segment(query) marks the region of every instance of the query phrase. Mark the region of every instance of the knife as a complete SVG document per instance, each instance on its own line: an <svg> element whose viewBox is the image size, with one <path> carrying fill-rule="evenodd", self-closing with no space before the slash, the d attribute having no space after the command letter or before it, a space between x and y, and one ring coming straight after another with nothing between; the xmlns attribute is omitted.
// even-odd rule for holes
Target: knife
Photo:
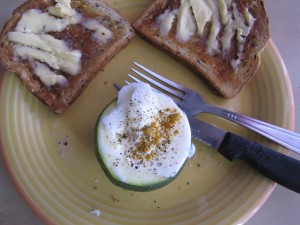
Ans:
<svg viewBox="0 0 300 225"><path fill-rule="evenodd" d="M195 139L215 149L227 159L231 161L241 159L265 176L279 184L295 192L300 193L300 161L271 149L260 144L217 127L192 117L188 117L191 128L192 136Z"/></svg>

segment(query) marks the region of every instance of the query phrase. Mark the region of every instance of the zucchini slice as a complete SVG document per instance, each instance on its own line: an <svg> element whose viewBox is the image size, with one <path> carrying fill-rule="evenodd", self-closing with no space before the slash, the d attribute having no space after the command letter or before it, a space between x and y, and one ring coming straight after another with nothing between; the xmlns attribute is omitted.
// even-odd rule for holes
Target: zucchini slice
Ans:
<svg viewBox="0 0 300 225"><path fill-rule="evenodd" d="M127 115L120 116L120 112L130 112L130 108L123 109L118 111L118 98L107 105L100 115L97 121L95 131L96 156L103 170L112 183L125 189L136 191L151 191L162 187L168 184L175 179L182 169L187 159L193 155L194 151L194 147L191 141L191 136L188 121L185 114L179 109L175 103L171 100L177 108L174 114L164 101L163 105L167 105L166 109L161 109L152 123L139 128L133 123L131 128L128 121L117 126L110 125L116 123L118 119L122 119L126 120ZM167 129L172 132L170 136L165 135ZM177 120L181 121L178 126L173 122ZM132 117L133 121L139 119ZM168 97L162 94L154 93L165 96L164 98ZM120 125L124 128L119 129ZM114 117L118 114L120 117ZM181 142L180 138L184 139Z"/></svg>

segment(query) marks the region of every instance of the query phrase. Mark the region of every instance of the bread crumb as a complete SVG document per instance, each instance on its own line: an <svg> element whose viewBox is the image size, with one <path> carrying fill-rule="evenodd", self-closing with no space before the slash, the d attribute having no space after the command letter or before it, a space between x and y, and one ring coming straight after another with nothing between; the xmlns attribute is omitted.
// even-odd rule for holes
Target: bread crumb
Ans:
<svg viewBox="0 0 300 225"><path fill-rule="evenodd" d="M120 200L116 198L112 195L111 194L112 201L115 203L119 203L120 201Z"/></svg>
<svg viewBox="0 0 300 225"><path fill-rule="evenodd" d="M98 217L99 217L101 213L100 210L96 209L93 209L89 211L90 214L95 216Z"/></svg>
<svg viewBox="0 0 300 225"><path fill-rule="evenodd" d="M71 150L69 146L69 137L67 134L66 136L62 138L62 139L58 141L58 145L60 149L59 150L59 155L61 158L65 158L70 154Z"/></svg>

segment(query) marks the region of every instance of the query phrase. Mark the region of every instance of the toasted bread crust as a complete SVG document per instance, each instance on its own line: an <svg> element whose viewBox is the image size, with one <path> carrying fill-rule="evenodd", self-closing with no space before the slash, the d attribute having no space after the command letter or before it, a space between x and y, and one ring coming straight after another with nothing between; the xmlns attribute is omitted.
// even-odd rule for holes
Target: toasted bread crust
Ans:
<svg viewBox="0 0 300 225"><path fill-rule="evenodd" d="M235 38L231 40L231 48L224 53L214 56L207 53L206 48L206 43L208 36L210 24L206 26L202 36L196 35L192 36L187 42L181 42L176 39L176 25L177 21L173 22L171 30L167 35L162 35L158 24L156 20L157 16L161 14L168 8L175 9L180 6L180 0L155 0L146 10L143 14L133 25L136 31L143 37L161 49L189 67L202 77L217 93L226 98L232 98L236 96L247 82L253 78L257 71L260 63L260 53L264 48L269 38L269 22L264 8L264 4L262 0L233 0L237 5L240 12L245 8L250 8L251 13L256 17L252 28L246 39L241 57L241 63L237 71L231 65L231 60L235 59L237 52L237 41ZM218 36L219 45L221 45L220 37L224 31L224 25L222 25L221 30Z"/></svg>
<svg viewBox="0 0 300 225"><path fill-rule="evenodd" d="M72 7L81 14L84 19L88 19L92 18L97 20L103 25L109 28L114 34L113 40L105 44L101 44L92 38L91 39L92 32L87 30L80 24L69 26L61 32L50 32L48 33L57 39L66 41L74 49L80 50L82 54L81 63L81 71L75 76L73 76L63 73L69 82L65 85L61 85L57 84L50 87L46 87L33 72L33 62L29 60L15 61L14 56L13 43L7 39L7 33L13 30L24 12L30 9L39 9L44 12L50 6L55 4L55 1L33 0L29 0L19 7L15 9L11 17L4 26L0 38L0 59L3 65L9 70L17 73L29 91L37 97L51 109L54 113L63 113L68 107L82 92L90 82L119 51L126 46L134 36L134 32L131 26L118 12L99 0L94 0L72 1Z"/></svg>

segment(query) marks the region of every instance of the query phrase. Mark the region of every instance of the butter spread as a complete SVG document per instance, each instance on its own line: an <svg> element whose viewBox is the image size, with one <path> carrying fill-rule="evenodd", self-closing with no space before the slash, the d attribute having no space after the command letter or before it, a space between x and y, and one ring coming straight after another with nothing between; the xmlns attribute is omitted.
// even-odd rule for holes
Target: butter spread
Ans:
<svg viewBox="0 0 300 225"><path fill-rule="evenodd" d="M244 10L245 21L246 20L248 26L251 27L252 27L255 20L255 19L249 11L248 7L247 9L246 7Z"/></svg>
<svg viewBox="0 0 300 225"><path fill-rule="evenodd" d="M178 10L176 9L171 11L170 9L167 9L164 13L158 16L156 20L160 27L160 31L163 35L167 35L171 29L172 27L173 22L178 12Z"/></svg>
<svg viewBox="0 0 300 225"><path fill-rule="evenodd" d="M8 35L9 40L16 43L24 45L30 47L36 48L52 53L61 54L65 52L71 52L71 51L64 41L56 39L53 36L45 34L35 34L18 32L14 31L16 32L10 32Z"/></svg>
<svg viewBox="0 0 300 225"><path fill-rule="evenodd" d="M242 42L243 39L244 41L244 37L246 37L249 33L251 29L252 28L247 25L246 25L244 17L239 12L235 3L233 3L232 6L233 8L234 24L235 29L237 29L237 38L238 42Z"/></svg>
<svg viewBox="0 0 300 225"><path fill-rule="evenodd" d="M77 24L80 22L81 18L80 14L74 14L74 16L61 19L57 18L54 17L45 12L42 12L38 9L30 9L23 14L17 25L14 31L18 31L28 33L36 33L34 34L45 32L49 32L54 31L59 32L63 31L66 27L73 24Z"/></svg>
<svg viewBox="0 0 300 225"><path fill-rule="evenodd" d="M231 62L230 62L233 69L236 70L238 69L240 62L241 64L241 58L240 60L241 54L242 53L238 53L237 56L237 58L236 59L232 59Z"/></svg>
<svg viewBox="0 0 300 225"><path fill-rule="evenodd" d="M219 42L217 38L220 30L221 29L221 25L219 19L219 12L216 6L214 6L214 11L211 28L210 31L207 43L207 52L211 55L215 55L219 53L220 52L219 47Z"/></svg>
<svg viewBox="0 0 300 225"><path fill-rule="evenodd" d="M207 41L207 54L214 55L224 53L231 47L232 39L236 38L238 51L236 57L232 62L233 67L236 71L241 61L240 57L244 47L245 41L253 26L255 19L246 7L242 13L239 12L235 3L231 0L203 0L199 1L195 0L181 0L181 4L178 10L179 11L167 9L160 15L157 18L161 34L167 35L170 30L175 19L177 19L176 34L176 38L178 41L185 42L195 35L202 35L206 24L210 23L210 29ZM221 26L224 26L222 36L220 36Z"/></svg>
<svg viewBox="0 0 300 225"><path fill-rule="evenodd" d="M242 43L244 41L245 37L243 33L243 29L239 27L235 30L237 30L236 33L236 38L238 42L238 43Z"/></svg>
<svg viewBox="0 0 300 225"><path fill-rule="evenodd" d="M178 20L176 30L176 37L179 41L183 41L184 42L189 40L192 35L194 35L194 34L196 30L196 25L191 12L190 7L191 5L189 0L181 0L181 5L178 12Z"/></svg>
<svg viewBox="0 0 300 225"><path fill-rule="evenodd" d="M195 0L190 0L190 1L192 8L193 14L194 14L197 25L198 30L198 34L202 34L204 30L205 25L212 20L213 10L213 4L211 1L213 0L201 0L203 1Z"/></svg>
<svg viewBox="0 0 300 225"><path fill-rule="evenodd" d="M240 57L244 49L245 40L252 28L254 21L254 19L250 13L247 8L244 12L245 16L245 17L239 12L235 3L232 3L234 20L234 27L236 30L236 39L238 43L238 48L237 59L232 60L231 65L235 65L233 67L236 71L241 61Z"/></svg>
<svg viewBox="0 0 300 225"><path fill-rule="evenodd" d="M75 75L79 72L80 68L81 52L77 50L70 50L64 41L56 39L49 35L45 34L34 34L18 32L10 32L8 35L9 40L18 44L15 47L15 55L20 57L23 59L30 58L38 60L47 63L51 67L56 70L61 69L71 75Z"/></svg>
<svg viewBox="0 0 300 225"><path fill-rule="evenodd" d="M35 62L34 68L34 72L40 79L45 85L49 87L55 84L58 84L63 85L67 83L67 79L62 75L58 75L49 69L49 67L44 64L37 62Z"/></svg>
<svg viewBox="0 0 300 225"><path fill-rule="evenodd" d="M51 7L49 7L49 13L56 16L61 17L69 16L69 17L76 13L75 10L72 9L71 4L71 0L55 0L55 1L57 4L55 6Z"/></svg>
<svg viewBox="0 0 300 225"><path fill-rule="evenodd" d="M222 24L224 25L228 22L229 16L229 15L228 11L227 6L224 0L218 0L219 6L219 8L221 19Z"/></svg>
<svg viewBox="0 0 300 225"><path fill-rule="evenodd" d="M145 178L144 174L154 180L159 180L163 177L172 177L176 175L186 160L194 155L195 151L194 145L191 142L191 131L187 117L171 98L161 93L153 91L149 84L141 83L131 83L120 90L117 105L108 113L103 118L101 122L103 126L98 138L102 144L101 148L106 160L105 165L119 177L121 181L131 183L143 183ZM130 174L130 176L125 176L125 174Z"/></svg>
<svg viewBox="0 0 300 225"><path fill-rule="evenodd" d="M226 24L224 30L223 36L221 37L222 51L225 52L231 47L231 41L234 36L235 32L234 27L234 22L230 15L230 17L228 19Z"/></svg>
<svg viewBox="0 0 300 225"><path fill-rule="evenodd" d="M36 60L34 72L46 86L51 86L57 84L65 84L67 80L63 75L57 74L58 69L70 75L77 75L81 68L81 61L82 53L78 50L71 49L68 45L66 41L57 39L46 33L49 32L61 32L69 26L81 23L84 26L88 29L95 31L93 38L100 42L106 42L113 37L113 33L102 25L96 20L83 21L82 16L75 10L71 6L71 0L56 0L56 5L49 7L45 13L38 9L31 9L23 13L15 28L15 31L10 32L7 34L7 38L14 43L14 51L15 59L18 60L19 58L24 59ZM43 77L42 73L46 74Z"/></svg>
<svg viewBox="0 0 300 225"><path fill-rule="evenodd" d="M84 22L83 21L83 26L90 30L91 30L95 31L93 35L94 38L98 41L102 43L106 43L107 41L113 37L113 33L104 26L96 21L97 20L89 20Z"/></svg>
<svg viewBox="0 0 300 225"><path fill-rule="evenodd" d="M75 50L71 52L66 52L58 54L55 54L34 48L22 45L16 45L14 46L14 50L15 56L19 57L23 59L34 59L47 64L52 68L56 70L60 70L60 69L70 74L71 75L76 75L80 69L80 64L79 64L81 56L81 54L79 51Z"/></svg>

